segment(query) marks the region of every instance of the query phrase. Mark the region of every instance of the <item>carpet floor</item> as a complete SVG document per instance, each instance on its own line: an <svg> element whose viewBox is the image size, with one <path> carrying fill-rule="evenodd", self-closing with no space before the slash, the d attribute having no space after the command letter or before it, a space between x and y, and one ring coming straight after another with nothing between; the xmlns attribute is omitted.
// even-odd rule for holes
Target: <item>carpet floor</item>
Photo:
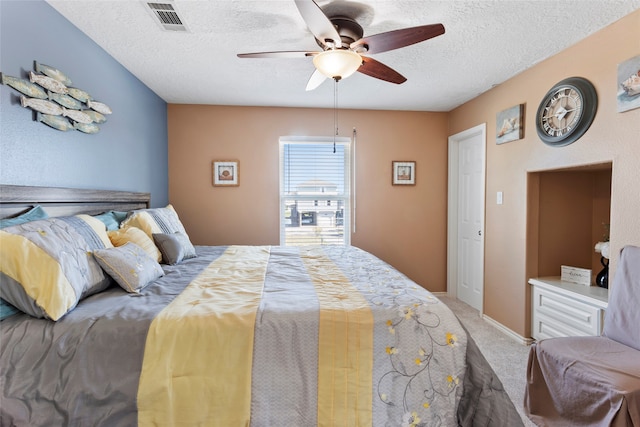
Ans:
<svg viewBox="0 0 640 427"><path fill-rule="evenodd" d="M535 427L534 423L529 420L524 413L523 403L526 380L526 370L529 351L529 347L518 342L481 318L478 311L462 301L445 296L438 297L455 313L469 332L489 363L497 374L523 420L525 427Z"/></svg>

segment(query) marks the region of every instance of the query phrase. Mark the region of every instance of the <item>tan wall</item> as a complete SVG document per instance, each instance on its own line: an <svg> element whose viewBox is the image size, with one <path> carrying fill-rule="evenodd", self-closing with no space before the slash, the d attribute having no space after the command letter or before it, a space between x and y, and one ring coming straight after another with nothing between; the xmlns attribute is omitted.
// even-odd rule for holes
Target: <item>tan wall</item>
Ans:
<svg viewBox="0 0 640 427"><path fill-rule="evenodd" d="M640 54L640 10L632 14L555 56L525 71L519 75L451 112L449 133L454 134L482 123L487 122L487 153L485 271L484 313L523 336L530 336L530 295L527 283L528 273L537 262L536 246L528 248L527 239L534 240L537 236L527 236L527 216L536 221L539 212L527 210L527 172L538 171L612 161L611 221L612 273L615 269L620 248L627 244L640 245L640 115L640 109L618 113L616 104L617 82L617 64ZM535 129L535 113L542 98L553 85L563 79L572 76L583 76L595 85L599 99L598 111L592 126L583 137L571 145L561 148L545 146L538 138ZM525 139L497 146L492 137L496 132L496 113L519 103L525 103ZM496 191L504 191L504 205L495 205Z"/></svg>
<svg viewBox="0 0 640 427"><path fill-rule="evenodd" d="M446 137L487 122L487 161L484 313L521 335L530 337L530 297L527 282L528 272L538 268L538 254L527 247L536 239L527 236L527 218L537 221L538 212L527 206L527 190L536 191L527 180L527 173L594 163L612 162L611 226L612 272L617 261L616 254L624 244L640 244L640 168L640 109L616 113L617 64L640 53L640 12L636 12L554 57L539 64L449 113L340 110L341 135L348 135L354 126L358 132L357 163L358 174L357 231L352 237L352 243L377 255L431 291L446 291ZM169 105L169 199L176 207L194 241L200 244L278 244L278 137L292 135L330 135L333 121L332 110ZM563 148L548 147L540 142L535 131L535 113L539 102L552 85L569 76L584 76L595 84L599 98L598 113L589 131L578 142ZM496 113L519 103L525 103L525 138L499 146L494 143ZM240 159L240 188L215 188L211 186L211 163L213 159ZM392 187L390 183L391 160L417 160L417 185L413 187ZM504 192L504 205L495 205L496 191Z"/></svg>
<svg viewBox="0 0 640 427"><path fill-rule="evenodd" d="M309 109L177 105L168 106L169 146L169 200L174 205L194 243L213 245L241 244L258 245L279 243L279 199L278 142L280 136L332 136L333 110ZM447 113L339 110L339 123L341 136L350 136L354 126L357 131L356 166L357 170L357 204L356 233L352 235L352 244L374 253L429 290L436 292L446 292ZM240 160L240 187L212 187L211 162L215 160ZM391 186L391 164L392 160L415 160L417 164L416 186Z"/></svg>
<svg viewBox="0 0 640 427"><path fill-rule="evenodd" d="M604 228L602 224L610 222L610 192L611 172L562 171L564 172L543 172L530 174L529 180L538 180L539 189L536 191L537 197L529 197L528 204L538 204L539 215L537 224L529 224L531 233L537 233L536 245L530 245L533 249L537 245L538 259L537 270L534 265L528 270L530 274L542 277L560 275L562 265L591 269L594 275L602 269L600 258L594 249L596 242L602 241Z"/></svg>

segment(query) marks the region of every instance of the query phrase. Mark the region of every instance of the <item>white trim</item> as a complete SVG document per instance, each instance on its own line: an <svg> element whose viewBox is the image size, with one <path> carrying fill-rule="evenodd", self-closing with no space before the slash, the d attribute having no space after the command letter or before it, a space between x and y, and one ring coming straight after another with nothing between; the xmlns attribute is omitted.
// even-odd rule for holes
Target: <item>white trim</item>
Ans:
<svg viewBox="0 0 640 427"><path fill-rule="evenodd" d="M526 338L520 335L493 319L488 316L483 314L482 318L489 323L494 327L506 335L515 340L521 344L528 346L532 344L535 340L531 338Z"/></svg>
<svg viewBox="0 0 640 427"><path fill-rule="evenodd" d="M347 144L351 142L351 138L347 137L342 137L338 136L334 138L335 137L319 136L282 136L278 139L280 143L309 143L313 144L320 143L331 143L335 141L337 143Z"/></svg>
<svg viewBox="0 0 640 427"><path fill-rule="evenodd" d="M356 170L356 148L357 132L354 126L352 135L351 152L352 171L351 180L351 214L352 222L351 233L356 234L356 183L357 179Z"/></svg>
<svg viewBox="0 0 640 427"><path fill-rule="evenodd" d="M448 208L447 231L447 293L452 299L457 299L457 256L458 250L457 246L458 236L457 223L458 207L457 203L458 191L458 153L459 149L458 144L452 137L449 137L448 148Z"/></svg>
<svg viewBox="0 0 640 427"><path fill-rule="evenodd" d="M482 139L482 170L483 180L485 184L482 188L482 195L481 199L486 208L485 192L486 180L486 122L474 127L448 137L448 208L447 231L447 294L452 298L457 299L457 292L456 285L457 281L458 247L457 243L458 239L457 219L458 217L458 197L459 145L460 141L475 135L481 135ZM485 208L482 208L482 215L483 233L485 229L484 225L485 219ZM483 296L479 312L482 316L483 311L484 295ZM482 278L484 282L484 265L482 271ZM484 263L484 246L483 248L483 265ZM486 237L483 235L483 245ZM483 284L483 294L484 294L484 283Z"/></svg>
<svg viewBox="0 0 640 427"><path fill-rule="evenodd" d="M431 292L431 294L437 297L444 297L449 296L447 292Z"/></svg>

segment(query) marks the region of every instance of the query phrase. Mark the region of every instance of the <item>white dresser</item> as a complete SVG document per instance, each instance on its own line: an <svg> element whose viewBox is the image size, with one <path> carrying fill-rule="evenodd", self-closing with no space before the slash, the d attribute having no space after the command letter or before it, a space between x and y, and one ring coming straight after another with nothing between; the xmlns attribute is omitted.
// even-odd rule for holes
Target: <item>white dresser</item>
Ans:
<svg viewBox="0 0 640 427"><path fill-rule="evenodd" d="M532 287L532 337L537 340L550 337L601 335L604 321L604 313L608 303L608 289L592 286L586 286L560 280L560 277L529 278L529 283Z"/></svg>

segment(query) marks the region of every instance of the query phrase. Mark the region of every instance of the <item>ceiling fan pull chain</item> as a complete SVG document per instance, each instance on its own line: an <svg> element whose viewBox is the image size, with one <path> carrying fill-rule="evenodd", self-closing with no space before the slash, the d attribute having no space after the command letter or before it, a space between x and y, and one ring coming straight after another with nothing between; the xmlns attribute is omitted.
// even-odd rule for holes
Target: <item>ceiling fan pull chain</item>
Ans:
<svg viewBox="0 0 640 427"><path fill-rule="evenodd" d="M333 153L336 153L336 138L338 135L338 125L337 116L338 100L337 102L338 91L337 87L339 78L334 78L334 122L335 132L333 140Z"/></svg>

